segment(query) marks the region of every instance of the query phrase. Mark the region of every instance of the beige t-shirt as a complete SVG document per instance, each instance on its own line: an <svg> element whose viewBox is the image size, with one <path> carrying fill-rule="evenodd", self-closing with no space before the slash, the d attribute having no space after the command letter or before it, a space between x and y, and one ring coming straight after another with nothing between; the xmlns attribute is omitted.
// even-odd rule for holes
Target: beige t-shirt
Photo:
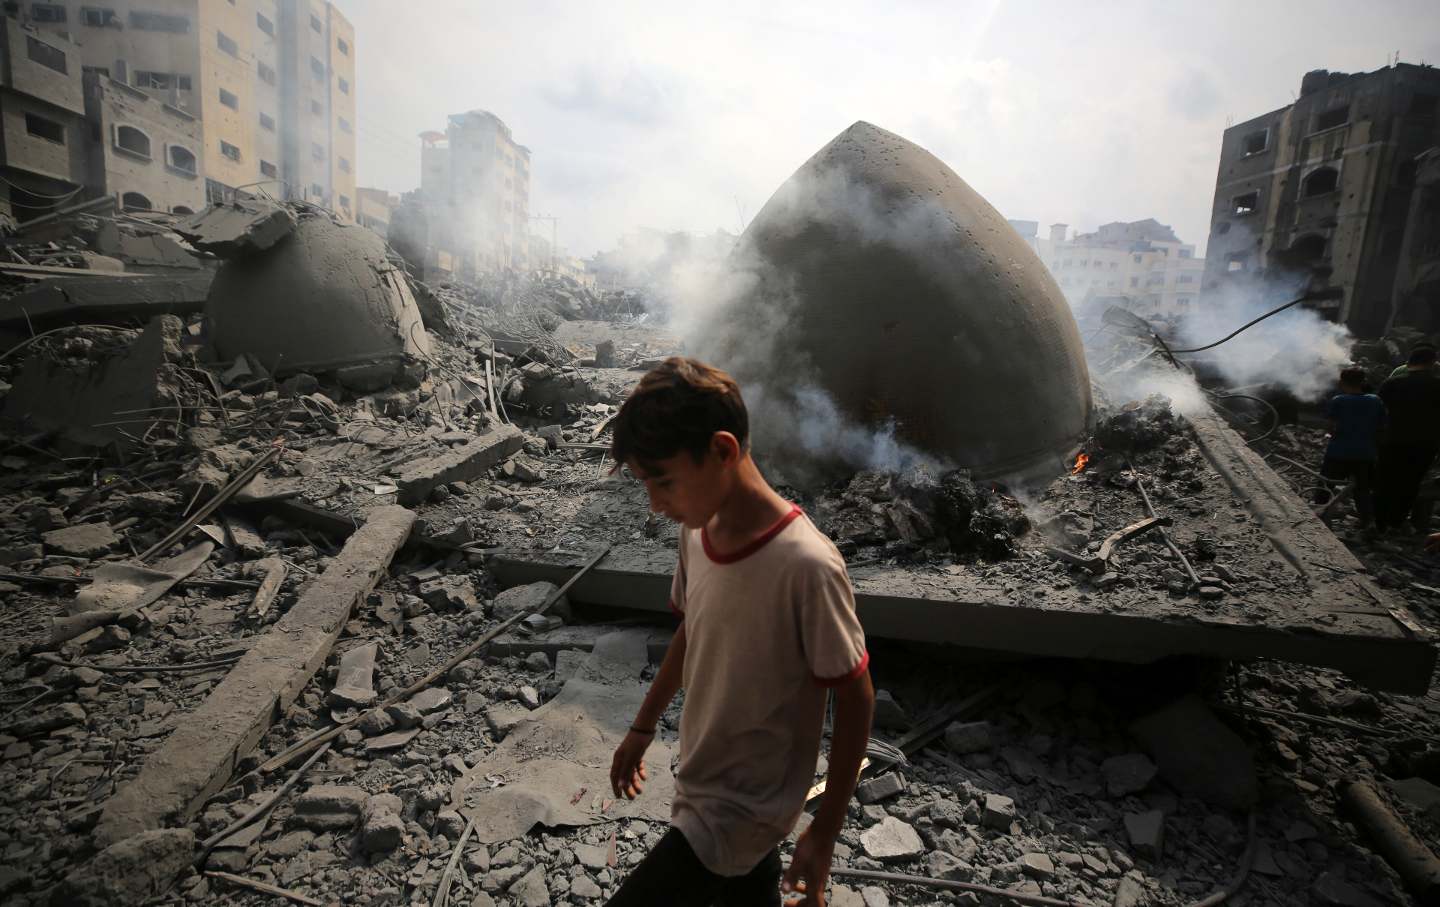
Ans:
<svg viewBox="0 0 1440 907"><path fill-rule="evenodd" d="M686 690L672 819L708 870L727 877L746 874L792 830L812 784L822 734L827 688L860 676L868 667L868 656L843 559L835 547L797 507L761 537L734 555L716 556L703 530L682 529L671 605L685 620L687 643L683 685Z"/></svg>

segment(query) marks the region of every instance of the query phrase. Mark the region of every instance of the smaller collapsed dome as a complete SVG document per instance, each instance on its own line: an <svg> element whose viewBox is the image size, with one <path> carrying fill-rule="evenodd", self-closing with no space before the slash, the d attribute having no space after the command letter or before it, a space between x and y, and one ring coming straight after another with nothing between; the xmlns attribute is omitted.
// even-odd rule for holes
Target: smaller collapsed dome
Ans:
<svg viewBox="0 0 1440 907"><path fill-rule="evenodd" d="M327 212L301 208L292 231L262 248L236 249L217 272L207 299L206 316L216 358L226 361L247 353L276 375L302 371L321 372L345 366L424 355L430 350L419 310L402 272L387 260L384 242L367 228L337 222Z"/></svg>

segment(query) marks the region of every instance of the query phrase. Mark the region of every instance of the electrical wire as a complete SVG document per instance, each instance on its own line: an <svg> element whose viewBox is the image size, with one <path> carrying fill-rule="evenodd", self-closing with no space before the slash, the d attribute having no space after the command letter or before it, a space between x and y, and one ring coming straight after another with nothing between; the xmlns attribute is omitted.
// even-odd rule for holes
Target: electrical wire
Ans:
<svg viewBox="0 0 1440 907"><path fill-rule="evenodd" d="M1221 339L1209 344L1200 347L1187 349L1169 349L1168 352L1172 354L1182 354L1195 353L1211 349L1224 343L1256 324L1298 304L1310 298L1309 293L1295 299L1252 320Z"/></svg>
<svg viewBox="0 0 1440 907"><path fill-rule="evenodd" d="M80 193L84 189L83 185L68 193L63 195L51 195L40 193L14 183L0 175L0 181L13 188L21 191L33 197L43 199L55 201L65 201ZM24 207L34 207L32 206L21 206Z"/></svg>

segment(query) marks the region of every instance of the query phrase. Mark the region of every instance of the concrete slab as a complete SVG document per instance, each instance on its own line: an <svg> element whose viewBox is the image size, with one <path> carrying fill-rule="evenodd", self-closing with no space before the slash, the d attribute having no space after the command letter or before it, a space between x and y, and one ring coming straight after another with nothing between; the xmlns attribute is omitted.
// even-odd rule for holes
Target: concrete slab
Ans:
<svg viewBox="0 0 1440 907"><path fill-rule="evenodd" d="M0 305L0 329L29 333L29 324L40 329L68 323L130 324L166 314L185 316L203 310L214 272L203 270L178 274L77 277L48 281L4 300Z"/></svg>
<svg viewBox="0 0 1440 907"><path fill-rule="evenodd" d="M1178 654L1233 659L1271 658L1338 669L1370 687L1417 694L1428 689L1437 658L1431 634L1419 627L1400 603L1372 584L1360 563L1237 435L1212 414L1191 418L1203 455L1214 471L1203 478L1223 518L1205 523L1230 550L1246 549L1253 565L1249 571L1270 587L1209 611L1143 586L1098 591L1081 584L1040 584L1004 567L866 566L851 570L859 615L867 633L875 637L951 644L1023 654L1147 663ZM666 612L676 553L666 543L641 539L616 543L607 557L573 586L568 594L574 602ZM490 567L503 587L539 581L564 582L588 555L584 552L511 549L493 556ZM614 491L609 499L587 512L602 513L608 526L643 522L643 495L628 502Z"/></svg>
<svg viewBox="0 0 1440 907"><path fill-rule="evenodd" d="M320 578L307 589L292 608L256 642L203 703L182 721L162 747L147 759L139 774L106 803L94 836L102 848L139 832L183 823L232 776L240 759L249 753L272 722L293 702L325 659L356 604L375 585L409 535L416 516L404 507L388 506L373 511Z"/></svg>
<svg viewBox="0 0 1440 907"><path fill-rule="evenodd" d="M489 469L521 449L524 442L522 433L513 426L502 424L493 427L484 434L467 443L408 465L395 482L399 490L399 501L403 504L415 504L423 502L438 485L454 481L468 481L480 477Z"/></svg>

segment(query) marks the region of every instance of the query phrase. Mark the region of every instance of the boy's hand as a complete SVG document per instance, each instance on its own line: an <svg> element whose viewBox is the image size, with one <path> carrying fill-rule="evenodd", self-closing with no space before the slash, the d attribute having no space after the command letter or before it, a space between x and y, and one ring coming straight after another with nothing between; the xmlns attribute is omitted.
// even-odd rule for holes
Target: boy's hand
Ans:
<svg viewBox="0 0 1440 907"><path fill-rule="evenodd" d="M654 733L644 734L632 729L626 735L616 750L612 760L611 775L612 788L617 798L622 797L634 800L643 790L643 783L648 777L643 760L643 756L654 737Z"/></svg>
<svg viewBox="0 0 1440 907"><path fill-rule="evenodd" d="M787 907L825 907L825 897L834 845L834 837L816 833L809 827L797 840L792 860L782 879L782 892L789 894L798 893L804 896L798 900L786 900Z"/></svg>

